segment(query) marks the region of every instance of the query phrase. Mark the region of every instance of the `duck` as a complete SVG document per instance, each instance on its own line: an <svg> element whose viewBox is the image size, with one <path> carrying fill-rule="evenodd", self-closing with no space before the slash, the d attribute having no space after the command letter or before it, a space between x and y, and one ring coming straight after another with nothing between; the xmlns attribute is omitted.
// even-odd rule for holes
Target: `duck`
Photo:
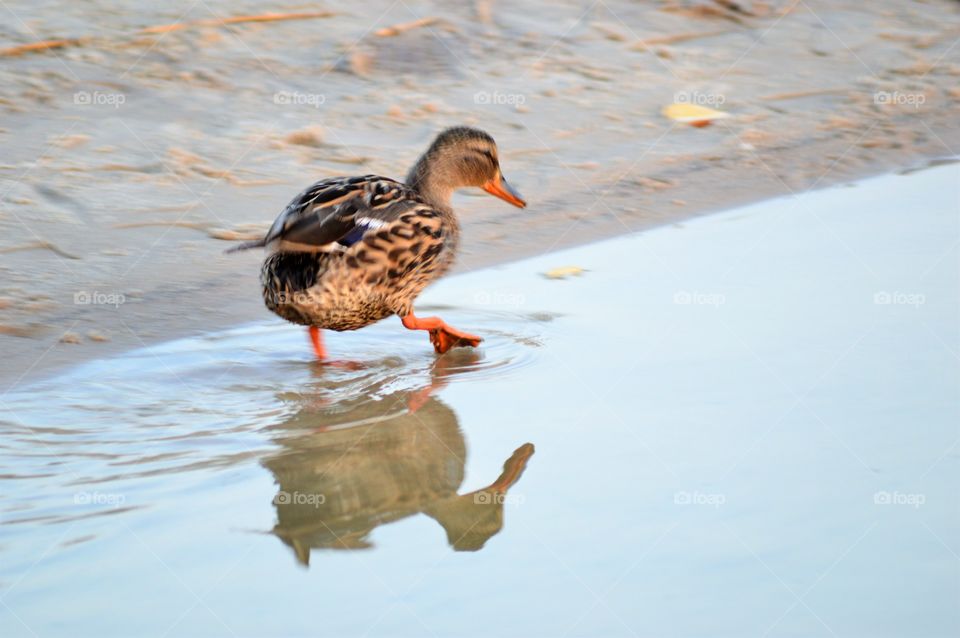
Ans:
<svg viewBox="0 0 960 638"><path fill-rule="evenodd" d="M478 347L483 338L452 327L436 316L416 316L413 305L423 289L449 271L458 252L461 228L451 203L452 193L461 188L476 187L521 209L528 203L502 175L496 142L488 133L472 127L458 126L441 131L412 167L403 182L373 174L319 180L298 194L281 212L263 238L238 245L227 253L262 247L268 251L259 275L265 307L285 320L306 326L315 356L322 361L327 357L321 330L346 331L359 329L396 314L405 329L426 331L437 355L456 347Z"/></svg>

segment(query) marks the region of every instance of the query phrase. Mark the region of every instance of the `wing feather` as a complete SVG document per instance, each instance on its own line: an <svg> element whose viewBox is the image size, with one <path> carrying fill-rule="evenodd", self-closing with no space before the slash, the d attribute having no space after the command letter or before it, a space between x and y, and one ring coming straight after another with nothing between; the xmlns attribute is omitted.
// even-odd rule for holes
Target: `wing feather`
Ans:
<svg viewBox="0 0 960 638"><path fill-rule="evenodd" d="M423 204L416 194L401 183L374 175L335 178L318 181L302 192L289 203L275 221L263 240L263 245L282 250L306 251L337 250L360 241L367 232L375 232L411 208Z"/></svg>

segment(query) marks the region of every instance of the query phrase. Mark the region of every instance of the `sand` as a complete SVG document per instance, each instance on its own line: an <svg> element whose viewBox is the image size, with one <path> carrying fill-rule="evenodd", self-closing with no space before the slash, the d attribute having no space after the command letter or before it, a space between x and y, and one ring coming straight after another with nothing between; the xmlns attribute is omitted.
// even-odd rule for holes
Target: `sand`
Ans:
<svg viewBox="0 0 960 638"><path fill-rule="evenodd" d="M222 21L264 12L257 2L178 2L122 14L110 3L9 4L17 19L0 26L1 49L60 39L59 49L7 51L0 69L0 139L6 152L0 168L0 345L7 363L0 375L5 388L65 365L146 344L268 316L257 291L258 254L223 256L231 240L260 233L293 195L318 177L371 172L400 177L439 129L462 122L486 128L500 143L504 172L531 203L523 212L473 192L456 198L466 239L459 267L466 270L662 225L746 202L813 189L957 155L960 144L960 2L869 2L819 0L729 3L608 1L592 5L482 2L454 8L440 2L372 2L360 7L329 7L336 15L264 22ZM679 101L717 108L732 116L701 129L671 121L661 114L665 105ZM307 11L292 3L272 6L273 13Z"/></svg>

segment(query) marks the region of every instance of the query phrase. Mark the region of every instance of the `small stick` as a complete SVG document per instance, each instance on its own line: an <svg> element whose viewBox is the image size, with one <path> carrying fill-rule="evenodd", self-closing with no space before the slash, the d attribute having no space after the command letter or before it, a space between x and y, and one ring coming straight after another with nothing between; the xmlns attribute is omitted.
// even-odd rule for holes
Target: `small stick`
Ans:
<svg viewBox="0 0 960 638"><path fill-rule="evenodd" d="M135 35L150 35L166 33L190 28L226 26L231 24L276 22L281 21L310 19L331 17L338 14L330 11L318 11L316 12L281 13L269 13L254 15L246 15L193 21L148 27L136 31ZM15 46L0 50L0 57L11 57L25 54L85 45L95 41L110 42L105 38L84 37L49 40Z"/></svg>
<svg viewBox="0 0 960 638"><path fill-rule="evenodd" d="M631 45L629 49L636 50L644 50L650 46L655 45L672 44L729 33L732 31L728 29L719 30L700 32L691 32L648 38L637 42Z"/></svg>
<svg viewBox="0 0 960 638"><path fill-rule="evenodd" d="M55 245L50 242L43 240L12 246L0 249L0 253L9 253L28 250L39 249L45 249L66 258L73 259L81 259L77 256L66 252L60 249Z"/></svg>
<svg viewBox="0 0 960 638"><path fill-rule="evenodd" d="M401 23L393 26L380 29L375 32L375 35L379 37L389 37L396 36L410 30L431 25L441 21L436 17L428 17L405 23Z"/></svg>
<svg viewBox="0 0 960 638"><path fill-rule="evenodd" d="M786 100L819 95L834 94L844 93L850 90L845 88L826 88L824 89L818 89L772 94L761 96L760 99L766 101L777 101Z"/></svg>
<svg viewBox="0 0 960 638"><path fill-rule="evenodd" d="M254 15L236 16L219 19L209 19L155 26L141 29L140 33L148 34L163 33L197 27L260 22L270 22L331 17L337 14L329 11L322 11L318 12L282 13L269 13Z"/></svg>
<svg viewBox="0 0 960 638"><path fill-rule="evenodd" d="M87 40L80 38L71 38L69 39L61 39L49 40L14 46L0 50L0 56L10 57L22 55L26 53L38 52L82 45Z"/></svg>
<svg viewBox="0 0 960 638"><path fill-rule="evenodd" d="M112 228L123 229L162 226L180 227L203 231L207 231L212 224L199 222L179 221L144 221L142 222L137 222L114 224Z"/></svg>

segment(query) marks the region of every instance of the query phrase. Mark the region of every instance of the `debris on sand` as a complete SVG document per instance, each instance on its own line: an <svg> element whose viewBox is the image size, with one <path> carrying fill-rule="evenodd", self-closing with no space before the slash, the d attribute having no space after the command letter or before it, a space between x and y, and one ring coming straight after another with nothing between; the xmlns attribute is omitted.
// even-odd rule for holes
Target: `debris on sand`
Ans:
<svg viewBox="0 0 960 638"><path fill-rule="evenodd" d="M13 336L23 338L28 338L38 336L42 329L38 326L18 326L0 323L0 335Z"/></svg>
<svg viewBox="0 0 960 638"><path fill-rule="evenodd" d="M69 344L81 344L81 339L80 335L74 332L66 332L60 337L59 341L60 343Z"/></svg>
<svg viewBox="0 0 960 638"><path fill-rule="evenodd" d="M144 28L129 34L125 39L132 40L140 36L161 34L193 28L221 27L245 23L260 23L333 17L338 14L330 11L317 11L315 12L281 13L270 13L181 22ZM103 37L81 37L47 40L0 49L0 57L13 57L31 53L43 52L98 43L109 44L113 43L112 39ZM156 41L149 46L154 46Z"/></svg>
<svg viewBox="0 0 960 638"><path fill-rule="evenodd" d="M320 147L324 145L323 136L323 131L321 127L317 126L312 126L306 128L291 132L283 139L287 144L311 147Z"/></svg>
<svg viewBox="0 0 960 638"><path fill-rule="evenodd" d="M426 17L414 21L398 24L388 27L382 28L374 32L374 35L381 37L393 37L414 29L430 26L440 22L440 18L436 17Z"/></svg>
<svg viewBox="0 0 960 638"><path fill-rule="evenodd" d="M683 123L687 123L696 127L703 127L709 125L713 120L729 118L730 114L707 107L699 105L686 103L674 103L667 106L663 109L663 114L671 120Z"/></svg>
<svg viewBox="0 0 960 638"><path fill-rule="evenodd" d="M48 250L62 257L70 259L80 259L80 257L69 253L61 249L51 242L43 240L32 242L7 247L0 249L0 253L9 253L23 251L27 250L42 249Z"/></svg>
<svg viewBox="0 0 960 638"><path fill-rule="evenodd" d="M549 279L564 279L575 276L579 276L586 272L582 267L576 266L566 266L553 269L543 273L543 276Z"/></svg>
<svg viewBox="0 0 960 638"><path fill-rule="evenodd" d="M266 234L269 226L265 224L258 224L248 223L246 224L240 224L231 229L217 228L210 229L206 232L211 238L229 241L248 241L262 239Z"/></svg>
<svg viewBox="0 0 960 638"><path fill-rule="evenodd" d="M176 227L187 228L206 232L209 228L211 224L203 222L195 222L176 220L171 221L166 220L146 221L136 222L115 224L111 227L119 229L130 229L156 226L159 227Z"/></svg>
<svg viewBox="0 0 960 638"><path fill-rule="evenodd" d="M148 34L163 33L197 27L215 27L236 24L259 22L259 23L322 18L337 16L336 12L326 11L316 11L314 12L277 13L268 13L191 21L151 27L140 30L139 33Z"/></svg>
<svg viewBox="0 0 960 638"><path fill-rule="evenodd" d="M669 35L651 37L640 40L630 46L630 50L648 51L653 46L671 44L675 44L697 39L712 37L729 33L732 31L728 29L717 30L698 32L688 32Z"/></svg>

